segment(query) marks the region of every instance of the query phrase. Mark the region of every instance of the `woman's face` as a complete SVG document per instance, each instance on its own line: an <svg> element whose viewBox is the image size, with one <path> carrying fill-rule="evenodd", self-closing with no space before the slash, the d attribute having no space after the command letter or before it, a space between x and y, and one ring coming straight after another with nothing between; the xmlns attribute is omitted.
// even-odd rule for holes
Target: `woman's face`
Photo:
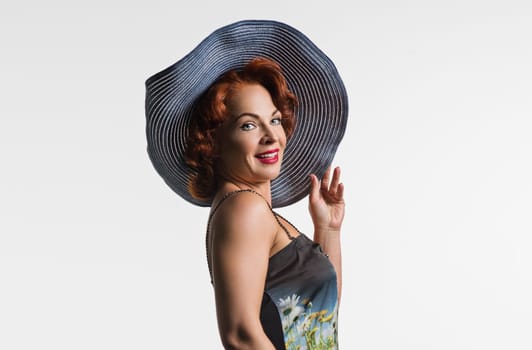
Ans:
<svg viewBox="0 0 532 350"><path fill-rule="evenodd" d="M281 121L282 116L273 103L270 94L263 86L256 84L246 84L238 87L226 103L231 116L224 123L218 132L219 152L220 160L219 169L227 179L247 184L256 184L272 180L279 175L284 151L286 144L286 136Z"/></svg>

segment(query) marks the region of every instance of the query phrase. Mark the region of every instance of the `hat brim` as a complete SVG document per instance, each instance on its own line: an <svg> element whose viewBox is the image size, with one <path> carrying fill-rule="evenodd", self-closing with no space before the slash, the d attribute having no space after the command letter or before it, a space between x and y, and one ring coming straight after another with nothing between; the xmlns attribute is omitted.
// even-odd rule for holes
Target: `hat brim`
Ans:
<svg viewBox="0 0 532 350"><path fill-rule="evenodd" d="M188 184L194 172L185 162L184 157L188 127L194 104L199 96L220 76L229 70L241 68L255 57L264 57L276 61L281 67L289 88L297 97L299 102L296 117L296 127L287 145L280 174L271 184L272 207L282 207L297 202L308 194L310 189L309 174L313 173L321 178L332 160L345 131L348 114L348 100L346 90L334 64L320 49L298 30L281 22L262 20L247 20L234 23L219 29L211 34L186 56L171 66L149 78L146 82L146 130L148 154L155 168L170 188L190 203L200 206L210 206L212 202L199 200L191 196L188 190Z"/></svg>

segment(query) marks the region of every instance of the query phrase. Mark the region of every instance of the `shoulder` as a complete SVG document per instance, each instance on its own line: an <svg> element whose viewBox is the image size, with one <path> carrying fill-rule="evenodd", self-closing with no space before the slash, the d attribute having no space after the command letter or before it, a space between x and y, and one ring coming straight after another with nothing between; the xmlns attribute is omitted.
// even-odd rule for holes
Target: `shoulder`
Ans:
<svg viewBox="0 0 532 350"><path fill-rule="evenodd" d="M221 204L212 218L211 226L211 230L219 239L221 235L227 238L233 237L236 238L243 235L248 236L259 236L263 238L267 238L273 242L274 236L276 232L276 222L270 208L264 199L253 193L244 191L232 195Z"/></svg>

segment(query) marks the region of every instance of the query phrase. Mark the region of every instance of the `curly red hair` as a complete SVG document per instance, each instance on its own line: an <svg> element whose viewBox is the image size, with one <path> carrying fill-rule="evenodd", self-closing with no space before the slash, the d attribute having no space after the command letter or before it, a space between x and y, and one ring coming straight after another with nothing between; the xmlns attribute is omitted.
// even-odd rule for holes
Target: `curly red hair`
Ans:
<svg viewBox="0 0 532 350"><path fill-rule="evenodd" d="M282 125L288 139L292 135L295 125L295 109L297 105L297 98L289 89L280 67L276 62L265 58L254 58L243 69L228 71L215 81L203 95L197 101L189 126L189 133L185 153L185 159L187 163L195 172L189 183L188 189L192 197L203 200L211 200L217 188L216 167L217 155L216 133L218 129L229 116L229 112L226 104L234 92L241 86L245 84L260 84L270 93L273 103L282 115Z"/></svg>

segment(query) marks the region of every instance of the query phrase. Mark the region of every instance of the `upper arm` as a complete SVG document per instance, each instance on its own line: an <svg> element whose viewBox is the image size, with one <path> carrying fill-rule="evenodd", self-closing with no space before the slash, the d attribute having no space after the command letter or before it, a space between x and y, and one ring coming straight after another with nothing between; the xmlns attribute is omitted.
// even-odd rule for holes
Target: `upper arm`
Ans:
<svg viewBox="0 0 532 350"><path fill-rule="evenodd" d="M248 194L242 194L231 199L221 207L213 219L212 232L213 237L212 254L212 262L213 282L215 293L218 323L222 336L241 333L250 334L260 331L260 310L268 264L270 250L275 236L276 228L272 215L269 209L261 199Z"/></svg>

